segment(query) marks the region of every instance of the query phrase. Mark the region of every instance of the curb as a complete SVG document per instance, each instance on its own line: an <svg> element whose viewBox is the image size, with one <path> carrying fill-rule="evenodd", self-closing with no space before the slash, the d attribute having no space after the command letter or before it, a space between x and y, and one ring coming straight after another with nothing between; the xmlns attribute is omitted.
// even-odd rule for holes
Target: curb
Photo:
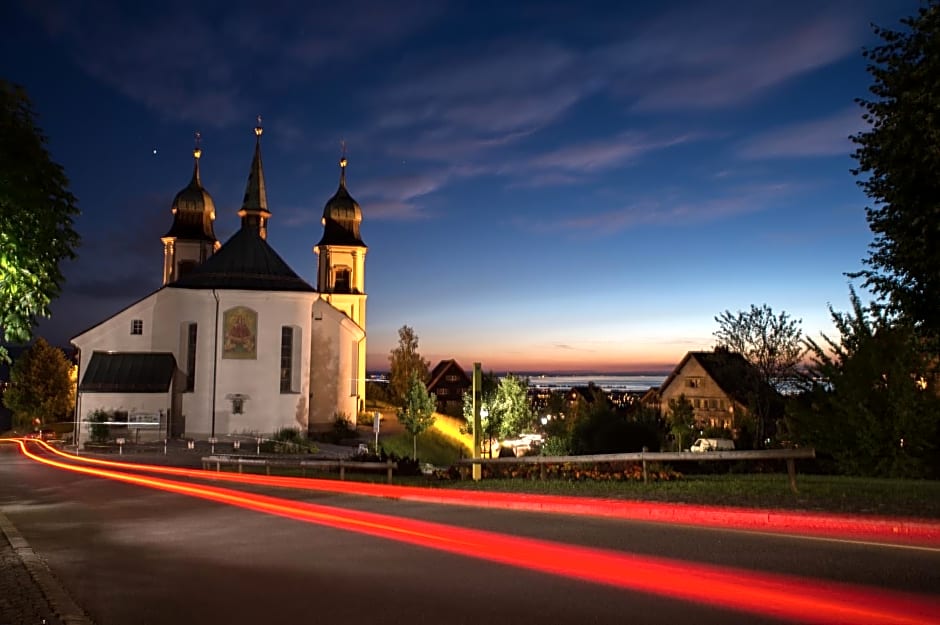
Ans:
<svg viewBox="0 0 940 625"><path fill-rule="evenodd" d="M95 625L60 584L45 561L40 558L32 549L28 543L4 513L0 510L0 529L32 578L48 602L53 614L66 625Z"/></svg>

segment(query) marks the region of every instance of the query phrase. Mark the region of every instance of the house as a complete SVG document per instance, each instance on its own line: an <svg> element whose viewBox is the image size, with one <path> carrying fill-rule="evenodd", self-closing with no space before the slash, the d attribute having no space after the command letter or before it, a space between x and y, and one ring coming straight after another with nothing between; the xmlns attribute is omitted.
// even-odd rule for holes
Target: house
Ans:
<svg viewBox="0 0 940 625"><path fill-rule="evenodd" d="M782 399L774 389L761 380L759 371L740 354L722 350L710 352L689 352L662 384L659 390L660 409L664 417L669 411L669 402L683 396L690 402L693 408L696 422L700 427L724 428L736 433L741 426L741 421L758 405L768 405L767 415L780 409Z"/></svg>
<svg viewBox="0 0 940 625"><path fill-rule="evenodd" d="M566 393L565 398L566 413L575 416L586 414L592 410L597 406L601 406L605 409L612 408L613 404L605 390L599 387L594 382L590 382L585 386L577 386L573 387Z"/></svg>
<svg viewBox="0 0 940 625"><path fill-rule="evenodd" d="M269 434L286 427L308 432L330 428L338 415L355 422L365 400L366 299L364 265L367 249L360 236L361 208L346 189L346 159L341 159L339 188L323 207L323 237L315 244L317 285L310 285L285 263L266 238L271 212L268 207L261 153L262 129L259 124L244 199L240 210L241 228L222 245L214 235L215 206L200 177L201 148L193 150L194 166L191 183L177 194L171 206L172 225L163 238L162 287L71 339L79 352L79 382L76 412L76 443L83 444L90 435L90 418L108 414L110 420L133 430L137 440L171 437L204 438L243 434Z"/></svg>
<svg viewBox="0 0 940 625"><path fill-rule="evenodd" d="M454 416L461 416L463 408L463 397L472 388L472 380L454 359L440 361L431 371L427 385L428 392L434 393L437 399L437 411L446 414Z"/></svg>

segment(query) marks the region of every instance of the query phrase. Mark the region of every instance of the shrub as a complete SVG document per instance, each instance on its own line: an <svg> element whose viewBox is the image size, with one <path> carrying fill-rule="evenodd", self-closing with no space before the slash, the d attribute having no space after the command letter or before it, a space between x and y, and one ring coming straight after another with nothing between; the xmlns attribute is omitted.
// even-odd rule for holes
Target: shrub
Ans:
<svg viewBox="0 0 940 625"><path fill-rule="evenodd" d="M110 431L110 426L106 423L109 419L109 413L103 409L98 409L89 416L91 438L93 442L103 443L109 439Z"/></svg>

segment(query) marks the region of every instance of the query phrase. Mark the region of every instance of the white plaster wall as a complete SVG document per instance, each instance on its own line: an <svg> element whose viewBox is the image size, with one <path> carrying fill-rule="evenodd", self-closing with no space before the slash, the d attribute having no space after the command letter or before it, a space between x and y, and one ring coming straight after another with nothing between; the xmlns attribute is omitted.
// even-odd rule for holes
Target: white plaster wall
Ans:
<svg viewBox="0 0 940 625"><path fill-rule="evenodd" d="M155 348L154 308L166 289L161 289L118 312L114 316L74 337L72 341L80 350L79 374L83 376L94 350L95 351L147 352L172 350ZM142 319L144 332L140 335L131 335L131 323L132 319Z"/></svg>
<svg viewBox="0 0 940 625"><path fill-rule="evenodd" d="M316 430L330 429L337 413L344 413L355 426L358 412L358 401L357 388L351 385L356 376L357 345L364 341L365 333L351 319L324 300L318 300L313 306L312 362L310 368L311 407L310 428Z"/></svg>
<svg viewBox="0 0 940 625"><path fill-rule="evenodd" d="M182 293L174 328L167 331L175 333L180 367L186 368L184 325L195 321L198 325L195 391L182 394L182 412L185 416L185 435L196 438L208 437L213 432L213 398L214 402L214 432L217 437L248 432L269 434L283 427L295 427L306 432L308 419L307 401L309 377L302 374L309 369L309 337L311 330L311 305L317 294L307 293L219 290L218 319L216 324L216 301L212 291L175 289ZM244 305L258 313L257 359L221 359L222 321L225 310ZM301 333L299 365L300 369L300 388L294 393L280 393L280 366L281 326L292 326ZM242 414L233 414L232 394L245 396Z"/></svg>

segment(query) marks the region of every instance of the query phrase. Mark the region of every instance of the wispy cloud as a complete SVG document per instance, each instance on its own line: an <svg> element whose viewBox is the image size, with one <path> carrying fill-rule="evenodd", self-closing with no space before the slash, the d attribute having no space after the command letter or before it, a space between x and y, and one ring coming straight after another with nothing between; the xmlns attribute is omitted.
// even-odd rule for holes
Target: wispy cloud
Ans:
<svg viewBox="0 0 940 625"><path fill-rule="evenodd" d="M445 2L410 2L407 7L392 6L380 0L357 0L323 5L300 2L279 2L277 8L260 11L255 3L234 2L226 7L224 19L218 20L188 2L169 0L158 5L97 2L93 10L65 0L37 0L23 3L27 12L35 17L52 37L71 49L73 59L81 69L105 85L167 119L189 121L212 126L224 126L251 113L260 95L258 89L283 88L308 79L308 70L338 59L355 58L402 39L446 11Z"/></svg>
<svg viewBox="0 0 940 625"><path fill-rule="evenodd" d="M631 161L644 153L688 142L697 137L690 135L681 135L655 138L650 135L633 132L626 132L610 139L599 140L569 145L537 156L528 163L532 169L546 169L584 173L610 169Z"/></svg>
<svg viewBox="0 0 940 625"><path fill-rule="evenodd" d="M608 237L641 225L654 225L684 227L721 220L740 215L766 210L779 200L793 191L792 185L782 184L765 184L730 190L716 197L694 200L679 198L671 199L646 199L615 208L593 212L582 212L574 217L567 216L555 219L543 216L537 223L527 220L520 220L515 224L520 228L544 234L562 232L571 237L598 236Z"/></svg>
<svg viewBox="0 0 940 625"><path fill-rule="evenodd" d="M619 69L621 77L617 91L634 99L634 109L643 111L714 109L731 106L747 101L788 80L832 63L856 52L866 27L860 12L852 10L852 4L845 4L842 11L831 6L822 10L811 5L795 6L757 1L745 7L738 3L699 4L664 14L641 26L633 36L599 51L601 62Z"/></svg>
<svg viewBox="0 0 940 625"><path fill-rule="evenodd" d="M853 151L849 136L863 129L865 124L861 117L861 112L856 106L852 108L824 118L784 126L756 135L739 145L738 153L742 158L757 159L846 155Z"/></svg>

